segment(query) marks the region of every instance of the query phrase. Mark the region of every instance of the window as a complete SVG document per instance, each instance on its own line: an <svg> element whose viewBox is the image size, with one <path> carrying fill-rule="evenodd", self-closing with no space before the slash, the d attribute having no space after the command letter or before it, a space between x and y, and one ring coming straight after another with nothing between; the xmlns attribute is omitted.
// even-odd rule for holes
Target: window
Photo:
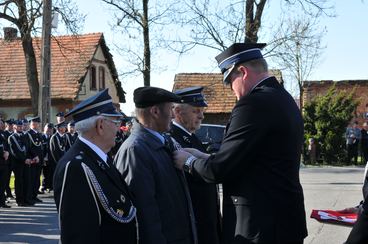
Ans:
<svg viewBox="0 0 368 244"><path fill-rule="evenodd" d="M105 89L105 71L104 67L99 67L99 90L101 90Z"/></svg>
<svg viewBox="0 0 368 244"><path fill-rule="evenodd" d="M90 71L90 90L97 90L96 77L96 68L95 66L91 66Z"/></svg>

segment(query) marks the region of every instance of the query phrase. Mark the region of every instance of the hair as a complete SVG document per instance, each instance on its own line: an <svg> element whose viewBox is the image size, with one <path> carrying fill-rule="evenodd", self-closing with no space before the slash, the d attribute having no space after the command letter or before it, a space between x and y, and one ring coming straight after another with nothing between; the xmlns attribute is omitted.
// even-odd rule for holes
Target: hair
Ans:
<svg viewBox="0 0 368 244"><path fill-rule="evenodd" d="M96 125L96 123L97 119L101 116L92 116L92 117L79 121L75 123L75 130L78 134L82 136L88 131Z"/></svg>
<svg viewBox="0 0 368 244"><path fill-rule="evenodd" d="M241 63L237 65L235 66L238 66L234 69L234 73L239 73L239 71L237 68L237 67L242 66L248 67L253 71L257 73L261 73L269 71L268 70L268 65L265 59L263 58L259 58L261 59L256 59Z"/></svg>

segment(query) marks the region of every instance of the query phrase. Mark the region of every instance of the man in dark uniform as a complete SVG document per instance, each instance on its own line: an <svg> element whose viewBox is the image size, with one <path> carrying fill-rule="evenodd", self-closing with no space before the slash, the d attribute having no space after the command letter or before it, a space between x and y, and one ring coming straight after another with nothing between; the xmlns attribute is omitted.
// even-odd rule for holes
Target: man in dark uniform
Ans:
<svg viewBox="0 0 368 244"><path fill-rule="evenodd" d="M57 124L58 124L65 121L64 112L58 112L56 115Z"/></svg>
<svg viewBox="0 0 368 244"><path fill-rule="evenodd" d="M66 147L66 135L65 137L66 128L67 124L65 122L61 122L55 125L56 131L57 132L53 134L50 139L50 151L51 157L54 163L57 164L61 157L64 155Z"/></svg>
<svg viewBox="0 0 368 244"><path fill-rule="evenodd" d="M5 189L8 171L9 169L8 163L9 165L8 158L9 154L8 150L8 146L4 132L4 122L1 118L0 121L0 208L10 208L10 206L6 204Z"/></svg>
<svg viewBox="0 0 368 244"><path fill-rule="evenodd" d="M42 135L43 141L43 153L44 157L43 162L43 180L42 187L41 191L43 192L46 191L44 190L49 191L53 190L53 177L56 164L52 158L49 145L50 145L50 140L53 133L54 127L55 126L51 123L47 123L44 128L44 131Z"/></svg>
<svg viewBox="0 0 368 244"><path fill-rule="evenodd" d="M65 134L66 143L66 147L65 150L68 151L74 143L78 137L78 133L75 132L75 123L76 122L72 121L68 123L67 128L67 132Z"/></svg>
<svg viewBox="0 0 368 244"><path fill-rule="evenodd" d="M182 148L195 148L203 152L206 151L200 140L196 136L194 132L198 130L204 117L203 112L207 104L202 93L203 87L191 87L175 91L175 94L179 96L182 102L174 105L174 119L172 124L170 133L173 138L179 143ZM220 219L219 204L216 184L208 183L201 179L194 177L186 172L186 176L194 210L198 235L198 243L201 244L208 244L206 243L216 244L220 243Z"/></svg>
<svg viewBox="0 0 368 244"><path fill-rule="evenodd" d="M22 120L15 121L15 131L8 139L9 148L10 152L12 167L14 172L15 178L15 187L16 201L19 206L27 206L35 204L30 198L28 186L30 183L30 169L32 161L29 154L29 149L27 148L28 142L26 136L23 132L23 124Z"/></svg>
<svg viewBox="0 0 368 244"><path fill-rule="evenodd" d="M223 183L223 243L270 243L275 244L302 243L307 234L303 192L299 178L300 155L303 142L303 122L301 114L293 98L279 83L275 77L269 75L267 64L260 51L266 44L248 43L235 43L216 57L224 77L224 83L230 86L238 100L232 112L221 147L216 154L210 155L191 149L192 154L181 150L175 154L177 166L192 174L212 183Z"/></svg>
<svg viewBox="0 0 368 244"><path fill-rule="evenodd" d="M10 183L12 168L10 160L10 156L9 155L7 162L8 167L8 171L5 177L5 185L6 197L12 199L14 199L10 187ZM13 130L14 123L14 119L10 119L6 121L5 122L5 129L3 133L3 134L5 138L5 142L9 148L8 144L8 140L9 136L13 133L14 129Z"/></svg>
<svg viewBox="0 0 368 244"><path fill-rule="evenodd" d="M31 180L31 184L29 186L29 193L31 194L30 198L36 202L43 202L37 197L40 186L40 179L43 161L43 144L42 146L43 140L42 135L39 131L40 117L33 117L28 119L30 128L27 132L26 135L28 142L29 154L32 161L30 168L31 177L30 175Z"/></svg>
<svg viewBox="0 0 368 244"><path fill-rule="evenodd" d="M114 162L134 195L136 200L135 202L137 209L139 236L140 244L157 243L188 244L197 243L197 239L192 206L188 189L183 172L175 169L173 163L170 148L166 146L166 140L162 133L169 131L172 117L172 102L178 102L179 98L174 94L161 88L151 87L140 87L135 90L133 95L136 108L136 114L138 121L134 122L131 133L127 140L121 146L115 158Z"/></svg>
<svg viewBox="0 0 368 244"><path fill-rule="evenodd" d="M116 132L119 127L121 114L117 112L108 93L107 88L82 102L69 112L65 117L72 116L75 122L75 126L79 136L77 140L70 149L57 164L54 177L54 196L59 214L59 220L61 231L61 243L116 244L114 243L137 244L136 229L136 210L134 206L126 184L106 153L114 146Z"/></svg>

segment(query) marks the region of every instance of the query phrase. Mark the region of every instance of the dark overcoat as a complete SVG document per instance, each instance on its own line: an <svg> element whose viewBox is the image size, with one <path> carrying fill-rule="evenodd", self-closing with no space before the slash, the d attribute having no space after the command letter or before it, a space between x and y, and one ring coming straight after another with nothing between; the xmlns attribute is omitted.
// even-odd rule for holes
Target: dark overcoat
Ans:
<svg viewBox="0 0 368 244"><path fill-rule="evenodd" d="M218 197L216 184L208 183L187 173L185 173L190 193L195 216L198 236L198 243L201 244L208 244L206 243L216 244L220 242L220 217ZM195 148L205 153L205 148L195 134L190 135L182 129L174 124L172 124L170 134L180 145L183 148Z"/></svg>
<svg viewBox="0 0 368 244"><path fill-rule="evenodd" d="M59 215L59 223L61 230L61 240L63 244L74 243L79 243L98 244L102 243L111 244L118 243L137 244L135 215L136 211L132 203L130 194L124 181L112 163L105 164L99 156L91 148L78 139L67 153L61 158L56 167L54 177L54 196Z"/></svg>
<svg viewBox="0 0 368 244"><path fill-rule="evenodd" d="M180 176L182 172L175 169L174 165L169 153L160 139L150 132L137 122L135 122L132 128L131 134L123 143L115 157L114 162L128 185L136 200L137 213L139 229L139 244L163 244L167 243L184 244L188 244L192 243L191 222L188 209L188 201L184 186Z"/></svg>
<svg viewBox="0 0 368 244"><path fill-rule="evenodd" d="M50 139L50 148L49 146L51 157L52 159L55 164L59 161L64 154L66 149L66 138L65 134L62 136L57 132L53 134Z"/></svg>
<svg viewBox="0 0 368 244"><path fill-rule="evenodd" d="M261 82L251 91L240 99L233 109L223 142L218 153L205 160L194 160L194 173L199 175L208 182L223 183L223 243L285 243L303 240L307 235L303 192L299 178L299 170L301 150L303 139L303 121L299 110L294 100L274 77L269 77Z"/></svg>

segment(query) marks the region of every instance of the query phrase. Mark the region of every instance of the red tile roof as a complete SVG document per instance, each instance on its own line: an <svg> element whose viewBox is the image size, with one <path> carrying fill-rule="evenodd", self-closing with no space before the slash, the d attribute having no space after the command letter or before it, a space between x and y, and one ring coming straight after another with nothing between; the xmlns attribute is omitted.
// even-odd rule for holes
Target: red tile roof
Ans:
<svg viewBox="0 0 368 244"><path fill-rule="evenodd" d="M224 76L220 73L180 73L175 75L174 83L173 87L173 91L184 88L194 86L200 86L204 87L203 92L207 101L208 106L205 113L230 113L235 105L236 101L236 97L230 88L224 85L222 81ZM270 70L270 73L276 77L280 81L282 81L281 72L278 70Z"/></svg>
<svg viewBox="0 0 368 244"><path fill-rule="evenodd" d="M83 81L90 63L98 45L101 44L105 45L102 33L92 33L76 36L63 36L53 37L51 43L51 98L66 99L76 99L82 81ZM17 38L16 40L8 41L0 38L0 99L12 100L13 99L30 99L30 95L26 78L26 72L25 59L21 43L21 39ZM40 77L40 64L41 42L41 38L33 38L33 45L37 61L38 71ZM108 59L112 57L105 57Z"/></svg>

